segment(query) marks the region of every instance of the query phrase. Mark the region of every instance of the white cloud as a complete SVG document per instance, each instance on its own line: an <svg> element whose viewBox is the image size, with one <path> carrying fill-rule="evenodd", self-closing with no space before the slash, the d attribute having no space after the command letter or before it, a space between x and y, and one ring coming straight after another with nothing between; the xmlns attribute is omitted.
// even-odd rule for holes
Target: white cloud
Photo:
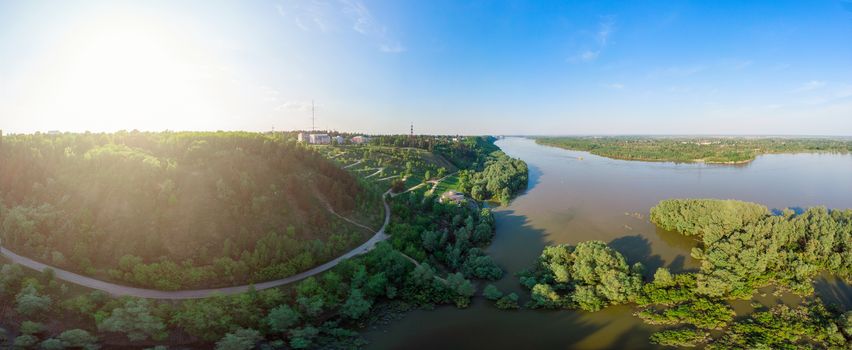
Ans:
<svg viewBox="0 0 852 350"><path fill-rule="evenodd" d="M285 0L273 6L279 15L294 24L302 30L306 31L335 32L340 33L342 28L348 28L363 36L375 45L379 51L387 53L399 53L405 51L405 47L394 37L388 31L387 27L377 21L368 7L360 0L338 0L334 1L318 0Z"/></svg>
<svg viewBox="0 0 852 350"><path fill-rule="evenodd" d="M312 107L316 108L319 105L312 105L312 101L287 101L275 107L275 111L297 111L304 112L311 111Z"/></svg>
<svg viewBox="0 0 852 350"><path fill-rule="evenodd" d="M366 35L376 30L373 17L367 8L362 2L355 0L340 0L344 7L342 11L354 19L353 29L358 32Z"/></svg>
<svg viewBox="0 0 852 350"><path fill-rule="evenodd" d="M737 70L743 69L748 67L752 65L754 61L748 60L734 60L726 63L728 65Z"/></svg>
<svg viewBox="0 0 852 350"><path fill-rule="evenodd" d="M622 83L614 82L616 83L604 84L603 86L610 89L617 90L621 90L625 88L625 85Z"/></svg>
<svg viewBox="0 0 852 350"><path fill-rule="evenodd" d="M284 1L274 6L277 12L280 16L293 22L296 26L305 31L317 30L323 32L327 32L333 29L332 24L334 20L334 9L327 2L312 0L314 1Z"/></svg>
<svg viewBox="0 0 852 350"><path fill-rule="evenodd" d="M593 49L586 48L574 56L567 59L569 63L590 62L595 61L609 44L611 36L615 33L616 29L615 16L602 16L598 24L598 28L594 33L594 43L588 46L596 47Z"/></svg>
<svg viewBox="0 0 852 350"><path fill-rule="evenodd" d="M693 88L685 86L670 86L667 90L668 92L673 93L688 93L693 91Z"/></svg>
<svg viewBox="0 0 852 350"><path fill-rule="evenodd" d="M807 82L803 84L799 87L792 91L798 93L811 91L815 90L820 89L826 86L826 82L824 81L810 80L812 81Z"/></svg>
<svg viewBox="0 0 852 350"><path fill-rule="evenodd" d="M596 37L597 42L602 46L600 47L605 47L608 43L609 37L616 31L615 25L615 21L613 16L604 16L599 23L599 28L597 32Z"/></svg>
<svg viewBox="0 0 852 350"><path fill-rule="evenodd" d="M773 71L781 71L789 69L792 65L788 63L778 63L776 64L770 68Z"/></svg>
<svg viewBox="0 0 852 350"><path fill-rule="evenodd" d="M649 76L653 78L666 77L685 77L693 75L703 71L707 69L707 67L703 65L690 65L686 66L672 66L665 68L656 70L651 72Z"/></svg>
<svg viewBox="0 0 852 350"><path fill-rule="evenodd" d="M831 82L813 80L802 84L798 87L790 91L791 97L790 101L791 105L800 106L809 106L833 104L847 99L852 96L852 84L845 83Z"/></svg>
<svg viewBox="0 0 852 350"><path fill-rule="evenodd" d="M583 52L577 57L581 60L586 62L596 60L600 54L600 51L595 51L587 50Z"/></svg>
<svg viewBox="0 0 852 350"><path fill-rule="evenodd" d="M353 22L352 29L361 34L378 42L378 47L381 52L388 53L399 53L405 51L405 47L396 40L391 38L386 27L378 22L364 3L359 0L339 0L343 7L342 11Z"/></svg>
<svg viewBox="0 0 852 350"><path fill-rule="evenodd" d="M842 86L836 90L834 96L839 99L848 97L852 96L852 85L844 85Z"/></svg>
<svg viewBox="0 0 852 350"><path fill-rule="evenodd" d="M395 43L389 43L380 45L380 51L388 53L398 53L403 52L407 49L399 43L397 42Z"/></svg>
<svg viewBox="0 0 852 350"><path fill-rule="evenodd" d="M277 102L279 99L280 93L281 92L276 89L266 86L261 86L260 89L262 97L264 101L273 102Z"/></svg>

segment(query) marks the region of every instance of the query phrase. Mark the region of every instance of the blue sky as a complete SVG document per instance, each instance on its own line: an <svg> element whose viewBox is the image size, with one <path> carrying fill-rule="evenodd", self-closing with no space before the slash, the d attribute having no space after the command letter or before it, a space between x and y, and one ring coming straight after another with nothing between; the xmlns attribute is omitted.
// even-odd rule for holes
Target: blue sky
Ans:
<svg viewBox="0 0 852 350"><path fill-rule="evenodd" d="M451 134L774 134L852 135L852 1L632 1L628 2L524 1L425 1L305 0L301 1L110 1L0 1L0 128L13 132L57 130L79 131L150 130L276 130L310 128L310 100L316 101L318 128L379 133L406 133L412 121L417 132Z"/></svg>

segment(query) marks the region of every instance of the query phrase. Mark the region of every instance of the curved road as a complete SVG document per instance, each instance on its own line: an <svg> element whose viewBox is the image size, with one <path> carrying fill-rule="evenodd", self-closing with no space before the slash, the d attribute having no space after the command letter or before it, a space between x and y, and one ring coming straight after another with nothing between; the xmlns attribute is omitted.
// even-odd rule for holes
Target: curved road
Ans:
<svg viewBox="0 0 852 350"><path fill-rule="evenodd" d="M323 272L330 269L345 260L372 250L378 242L385 240L389 237L385 232L390 219L390 209L386 198L390 191L389 189L382 197L385 210L385 218L382 227L368 240L358 247L330 261L295 275L281 279L249 285L198 290L166 291L130 287L102 281L63 270L54 268L44 264L16 254L0 246L0 254L15 263L40 272L48 268L53 269L56 278L72 283L93 289L99 290L115 296L131 296L140 298L173 300L206 298L215 295L229 295L247 292L253 286L255 290L262 290L286 285Z"/></svg>

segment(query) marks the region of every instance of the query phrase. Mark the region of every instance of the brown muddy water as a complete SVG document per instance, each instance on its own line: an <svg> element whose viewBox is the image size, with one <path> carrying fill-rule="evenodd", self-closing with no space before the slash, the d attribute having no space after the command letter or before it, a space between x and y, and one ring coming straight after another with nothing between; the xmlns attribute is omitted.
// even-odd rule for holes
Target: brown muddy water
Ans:
<svg viewBox="0 0 852 350"><path fill-rule="evenodd" d="M623 253L629 262L643 262L649 276L660 265L678 271L697 268L697 262L688 255L694 241L678 234L660 230L648 221L648 210L660 200L671 198L712 198L735 199L760 203L772 208L803 208L822 205L832 208L852 208L852 155L812 154L765 155L746 165L722 165L658 163L614 160L579 152L538 145L532 139L508 138L496 142L509 155L526 161L530 169L529 189L508 206L496 209L497 231L494 241L487 251L507 272L503 279L495 283L503 292L518 291L522 303L528 299L528 293L522 291L514 274L531 266L545 245L563 243L573 244L586 240L602 240ZM522 310L518 311L501 311L479 296L467 310L448 307L410 312L402 319L366 332L369 349L655 349L648 341L648 337L656 328L645 324L632 315L634 308L630 306L610 307L598 312ZM836 302L852 308L852 287L827 276L817 281L816 288L827 302ZM789 296L777 298L763 291L755 299L767 305L778 302L796 303L797 298ZM749 311L748 302L738 302L733 304L739 313Z"/></svg>

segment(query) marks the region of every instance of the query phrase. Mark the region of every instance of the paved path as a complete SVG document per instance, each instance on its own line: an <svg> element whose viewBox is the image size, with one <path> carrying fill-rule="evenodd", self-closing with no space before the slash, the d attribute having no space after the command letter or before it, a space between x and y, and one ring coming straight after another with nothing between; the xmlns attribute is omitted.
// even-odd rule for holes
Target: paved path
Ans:
<svg viewBox="0 0 852 350"><path fill-rule="evenodd" d="M358 247L330 261L298 274L281 279L249 285L209 289L176 291L165 291L137 288L120 285L99 280L52 267L16 254L0 246L0 254L15 263L35 270L40 272L48 268L52 269L56 278L82 286L102 291L115 296L130 296L151 299L164 299L173 300L206 298L217 294L226 295L237 294L246 292L253 286L255 290L260 290L277 287L289 284L323 272L330 269L345 260L372 250L378 242L385 240L389 237L385 232L390 219L390 208L385 197L390 193L389 189L382 197L385 210L385 218L382 227L368 240Z"/></svg>
<svg viewBox="0 0 852 350"><path fill-rule="evenodd" d="M425 183L421 183L419 184L414 186L402 192L398 193L391 193L391 197L395 197L399 195L410 192L419 188L425 186Z"/></svg>
<svg viewBox="0 0 852 350"><path fill-rule="evenodd" d="M323 202L329 212L337 217L354 225L365 229L370 232L373 232L373 228L371 228L363 224L351 219L336 212L329 202L316 190L314 191L318 194L318 198ZM384 194L386 195L390 190ZM384 229L384 225L383 227L380 229Z"/></svg>
<svg viewBox="0 0 852 350"><path fill-rule="evenodd" d="M447 178L453 175L455 175L456 172L453 173L445 176L440 179L432 181L428 181L423 183L420 183L402 192L398 193L391 193L392 198L393 197L419 189L421 187L426 186L427 183L432 185L432 189L429 191L434 191L435 187L442 181ZM402 180L405 181L405 178Z"/></svg>
<svg viewBox="0 0 852 350"><path fill-rule="evenodd" d="M360 160L356 162L342 167L342 169L347 169L351 167L355 166L362 163L363 161L364 160Z"/></svg>
<svg viewBox="0 0 852 350"><path fill-rule="evenodd" d="M449 177L454 175L459 172L454 172L452 173L447 175L437 180L432 181L428 181L433 184L432 188L428 191L430 194L434 193L435 190L438 185L443 181Z"/></svg>
<svg viewBox="0 0 852 350"><path fill-rule="evenodd" d="M393 178L401 176L399 175L394 175L390 176L378 179L375 181L383 181Z"/></svg>
<svg viewBox="0 0 852 350"><path fill-rule="evenodd" d="M411 262L416 266L419 267L420 263L416 260L404 253L400 251L397 251L401 256ZM447 280L446 279L435 274L433 277L438 280L445 284L447 284Z"/></svg>
<svg viewBox="0 0 852 350"><path fill-rule="evenodd" d="M366 179L367 179L380 174L384 169L385 168L378 168L378 170L370 175L369 175L363 178Z"/></svg>

